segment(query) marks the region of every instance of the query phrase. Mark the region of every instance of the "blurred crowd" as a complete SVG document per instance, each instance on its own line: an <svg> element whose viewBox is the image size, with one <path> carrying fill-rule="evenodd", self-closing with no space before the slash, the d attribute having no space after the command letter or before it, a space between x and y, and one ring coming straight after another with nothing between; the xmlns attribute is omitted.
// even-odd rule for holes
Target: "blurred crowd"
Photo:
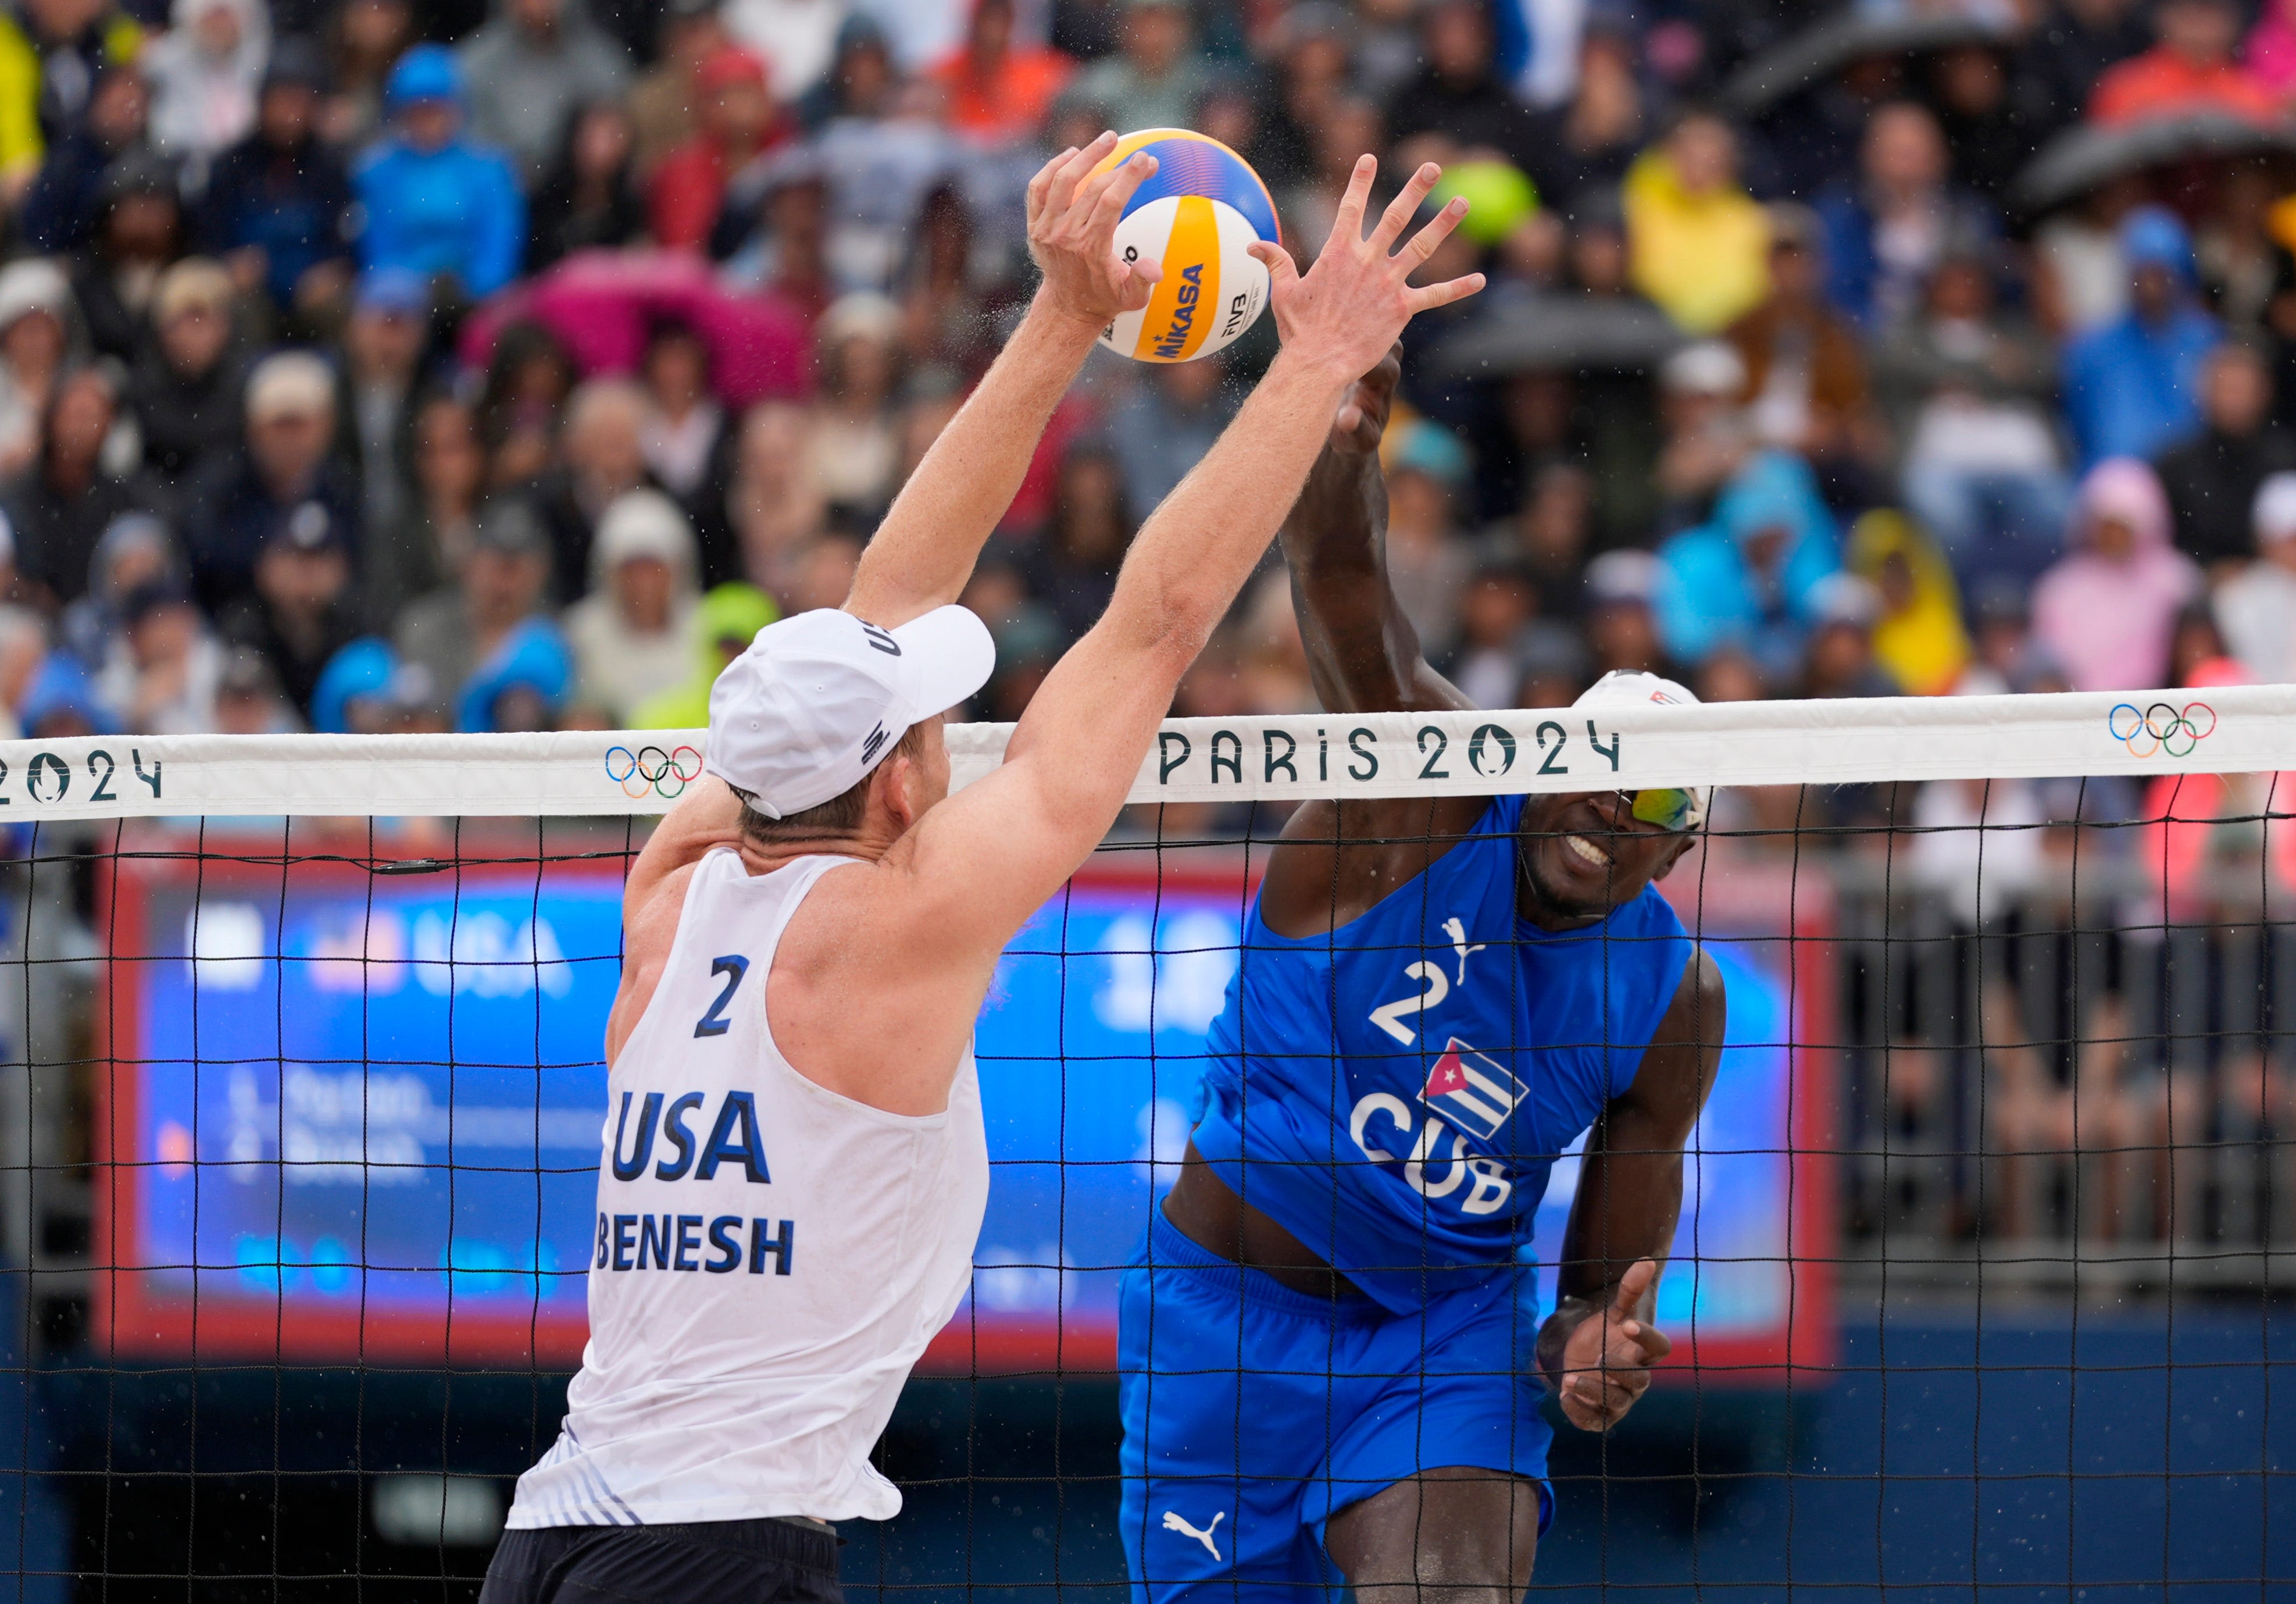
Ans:
<svg viewBox="0 0 2296 1604"><path fill-rule="evenodd" d="M2296 676L2296 151L2277 131L2296 85L2296 4L2276 0L1964 0L1924 10L1693 0L10 0L0 14L0 482L11 601L0 613L0 721L28 732L670 727L701 723L715 670L767 620L840 599L861 544L1031 292L1021 191L1046 155L1108 127L1193 126L1242 151L1271 186L1295 253L1310 254L1357 154L1381 152L1389 183L1431 156L1475 207L1430 273L1488 270L1488 292L1414 325L1387 457L1390 567L1431 657L1483 704L1554 705L1615 666L1666 670L1712 699L2226 683ZM1008 720L1103 603L1134 529L1212 441L1275 341L1267 321L1219 358L1162 366L1101 355L1061 411L967 598L997 633L1000 670L972 713ZM1274 560L1181 692L1180 713L1269 712L1313 705L1285 583ZM2086 136L2130 147L2038 204L2024 177L2038 152ZM2198 118L2254 132L2192 158L2146 134Z"/></svg>

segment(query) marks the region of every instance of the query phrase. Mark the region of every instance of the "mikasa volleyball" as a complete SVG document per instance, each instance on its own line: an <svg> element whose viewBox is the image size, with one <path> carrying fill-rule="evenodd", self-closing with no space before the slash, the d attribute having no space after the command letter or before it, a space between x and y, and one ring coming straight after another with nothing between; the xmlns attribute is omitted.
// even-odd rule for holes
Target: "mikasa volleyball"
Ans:
<svg viewBox="0 0 2296 1604"><path fill-rule="evenodd" d="M1267 306L1269 282L1267 268L1246 252L1255 240L1280 243L1275 210L1269 192L1250 166L1225 144L1188 129L1154 128L1127 134L1094 171L1105 171L1142 151L1156 157L1160 168L1135 193L1114 234L1115 245L1126 259L1157 259L1163 273L1144 308L1119 316L1103 333L1101 343L1128 357L1157 363L1193 360L1223 350L1252 325Z"/></svg>

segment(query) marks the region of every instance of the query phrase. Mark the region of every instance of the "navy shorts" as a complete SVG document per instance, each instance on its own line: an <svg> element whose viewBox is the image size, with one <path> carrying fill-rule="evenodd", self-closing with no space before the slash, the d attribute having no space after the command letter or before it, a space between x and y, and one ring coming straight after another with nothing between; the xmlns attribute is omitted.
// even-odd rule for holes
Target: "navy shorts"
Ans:
<svg viewBox="0 0 2296 1604"><path fill-rule="evenodd" d="M506 1531L488 1568L479 1604L843 1604L837 1572L837 1538L825 1529L783 1519L763 1518L644 1526L572 1526Z"/></svg>
<svg viewBox="0 0 2296 1604"><path fill-rule="evenodd" d="M1334 1513L1424 1470L1456 1466L1512 1473L1540 1483L1542 1533L1554 1510L1546 1463L1552 1432L1541 1416L1534 1351L1538 1323L1533 1277L1527 1271L1444 1295L1425 1309L1398 1316L1365 1300L1334 1305L1216 1256L1188 1239L1155 1208L1145 1245L1124 1274L1120 1294L1119 1361L1123 1483L1119 1522L1135 1604L1166 1604L1212 1588L1223 1604L1295 1604L1339 1579L1323 1552L1324 1526Z"/></svg>

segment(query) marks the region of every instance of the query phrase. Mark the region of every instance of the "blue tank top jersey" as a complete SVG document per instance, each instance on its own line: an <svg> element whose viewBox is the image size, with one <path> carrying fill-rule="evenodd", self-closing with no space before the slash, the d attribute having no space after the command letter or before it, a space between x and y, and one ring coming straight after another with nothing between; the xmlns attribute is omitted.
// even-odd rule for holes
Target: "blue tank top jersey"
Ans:
<svg viewBox="0 0 2296 1604"><path fill-rule="evenodd" d="M1269 929L1255 901L1224 1008L1211 1029L1195 1146L1232 1189L1274 1218L1382 1305L1399 1313L1503 1267L1530 1263L1532 1222L1554 1160L1629 1083L1684 975L1693 946L1670 906L1653 886L1595 925L1557 934L1518 917L1515 828L1525 798L1497 798L1463 841L1356 920L1333 934L1292 940Z"/></svg>

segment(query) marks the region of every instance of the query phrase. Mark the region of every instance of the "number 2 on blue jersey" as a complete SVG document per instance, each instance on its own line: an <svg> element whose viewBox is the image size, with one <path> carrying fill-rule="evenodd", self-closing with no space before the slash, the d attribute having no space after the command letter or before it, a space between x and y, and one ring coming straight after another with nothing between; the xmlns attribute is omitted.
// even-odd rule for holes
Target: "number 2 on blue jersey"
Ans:
<svg viewBox="0 0 2296 1604"><path fill-rule="evenodd" d="M727 976L723 989L697 1024L693 1033L696 1038L716 1037L726 1033L730 1027L730 1021L725 1017L725 1011L746 974L750 960L739 955L725 955L712 959L711 971L713 975L722 974Z"/></svg>

